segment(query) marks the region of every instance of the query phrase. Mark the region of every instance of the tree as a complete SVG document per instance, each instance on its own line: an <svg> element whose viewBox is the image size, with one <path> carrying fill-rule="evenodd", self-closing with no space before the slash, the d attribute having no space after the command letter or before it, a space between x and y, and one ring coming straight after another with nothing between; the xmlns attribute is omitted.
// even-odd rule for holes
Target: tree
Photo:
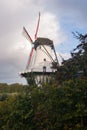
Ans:
<svg viewBox="0 0 87 130"><path fill-rule="evenodd" d="M85 35L84 35L77 33L76 34L74 33L75 36L78 40L79 38L80 43L71 53L71 58L70 58L67 60L63 60L62 65L57 68L57 72L56 79L61 83L63 81L73 79L80 77L87 77L87 57L86 59L87 55L87 34Z"/></svg>

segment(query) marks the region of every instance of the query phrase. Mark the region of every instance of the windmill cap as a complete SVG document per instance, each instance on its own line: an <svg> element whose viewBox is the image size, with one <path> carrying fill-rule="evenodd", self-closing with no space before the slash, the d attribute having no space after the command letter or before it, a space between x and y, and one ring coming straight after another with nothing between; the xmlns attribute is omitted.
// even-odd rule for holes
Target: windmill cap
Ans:
<svg viewBox="0 0 87 130"><path fill-rule="evenodd" d="M47 45L52 46L53 45L53 41L47 38L40 38L40 37L36 39L34 43L35 46L43 45Z"/></svg>

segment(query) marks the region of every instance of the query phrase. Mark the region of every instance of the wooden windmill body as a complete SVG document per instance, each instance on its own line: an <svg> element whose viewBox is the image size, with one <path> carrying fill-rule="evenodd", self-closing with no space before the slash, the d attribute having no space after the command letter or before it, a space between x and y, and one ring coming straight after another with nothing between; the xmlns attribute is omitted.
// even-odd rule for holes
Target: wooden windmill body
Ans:
<svg viewBox="0 0 87 130"><path fill-rule="evenodd" d="M32 45L32 47L29 57L28 62L26 68L26 70L25 71L21 73L21 76L26 78L29 85L30 84L30 80L31 80L33 76L34 78L34 82L35 80L36 84L39 84L43 82L47 82L48 81L49 83L49 80L51 76L51 75L55 74L56 70L53 66L54 64L58 65L58 61L54 46L53 41L47 38L43 38L41 37L37 38L37 34L39 26L40 19L40 15L39 13L39 17L37 26L35 35L35 39L34 43L33 41L25 28L24 26L23 29L25 33L26 38L29 39Z"/></svg>

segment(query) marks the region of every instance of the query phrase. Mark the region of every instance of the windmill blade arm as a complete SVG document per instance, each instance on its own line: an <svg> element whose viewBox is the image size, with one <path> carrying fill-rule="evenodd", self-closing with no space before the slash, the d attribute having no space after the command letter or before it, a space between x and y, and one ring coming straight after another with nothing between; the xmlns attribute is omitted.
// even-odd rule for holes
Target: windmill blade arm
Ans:
<svg viewBox="0 0 87 130"><path fill-rule="evenodd" d="M26 71L27 70L30 64L32 57L34 49L34 47L32 47L29 57L28 62L26 67Z"/></svg>
<svg viewBox="0 0 87 130"><path fill-rule="evenodd" d="M35 41L37 39L37 35L39 27L40 19L40 13L39 11L39 16L37 25L35 35Z"/></svg>
<svg viewBox="0 0 87 130"><path fill-rule="evenodd" d="M32 43L33 43L33 41L31 37L27 31L25 27L23 27L23 34L26 38L26 39Z"/></svg>
<svg viewBox="0 0 87 130"><path fill-rule="evenodd" d="M57 56L54 45L53 44L53 48L56 59L58 66L59 64L59 62Z"/></svg>

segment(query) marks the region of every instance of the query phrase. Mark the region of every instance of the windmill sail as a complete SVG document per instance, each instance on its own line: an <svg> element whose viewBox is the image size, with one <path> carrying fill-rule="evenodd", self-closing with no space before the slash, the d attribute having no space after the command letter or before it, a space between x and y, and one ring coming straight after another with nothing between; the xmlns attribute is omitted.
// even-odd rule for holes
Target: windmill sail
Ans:
<svg viewBox="0 0 87 130"><path fill-rule="evenodd" d="M29 57L28 62L26 68L27 71L29 67L30 65L31 67L31 61L33 57L34 49L34 47L32 47Z"/></svg>
<svg viewBox="0 0 87 130"><path fill-rule="evenodd" d="M39 27L40 19L40 13L39 11L39 16L37 26L35 34L35 41L37 39L37 35Z"/></svg>
<svg viewBox="0 0 87 130"><path fill-rule="evenodd" d="M30 43L33 43L33 41L31 37L27 31L25 27L23 27L23 32L22 33L29 42L30 40Z"/></svg>

